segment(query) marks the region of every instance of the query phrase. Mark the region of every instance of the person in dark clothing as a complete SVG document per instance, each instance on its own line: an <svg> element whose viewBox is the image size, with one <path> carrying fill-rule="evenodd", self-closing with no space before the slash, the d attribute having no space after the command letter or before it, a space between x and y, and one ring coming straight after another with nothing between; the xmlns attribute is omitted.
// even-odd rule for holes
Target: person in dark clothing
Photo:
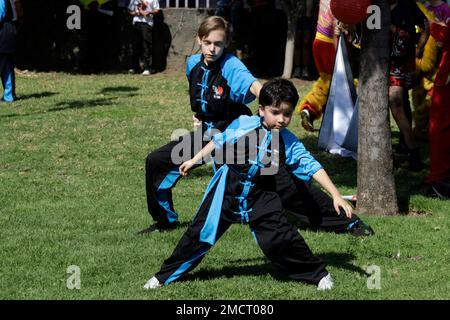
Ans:
<svg viewBox="0 0 450 320"><path fill-rule="evenodd" d="M141 75L147 76L156 72L153 67L152 60L153 32L154 20L153 15L158 13L160 9L159 2L158 0L132 0L129 5L129 12L133 17L133 25L136 34L133 52L133 69L137 71L140 67L139 60L142 54L144 66L144 70Z"/></svg>
<svg viewBox="0 0 450 320"><path fill-rule="evenodd" d="M105 53L105 49L108 32L108 26L110 21L110 17L100 11L100 4L96 1L94 1L88 4L88 8L84 13L85 24L87 40L87 52L85 64L85 68L88 73L97 73L103 71L103 62Z"/></svg>
<svg viewBox="0 0 450 320"><path fill-rule="evenodd" d="M399 128L401 134L408 149L409 157L409 169L412 171L420 171L423 167L419 152L413 137L411 125L409 120L405 111L405 91L408 91L413 83L415 72L415 57L421 57L425 45L428 38L429 32L422 33L416 49L415 42L415 27L416 25L428 31L428 24L425 17L414 1L406 0L391 0L391 43L390 64L389 87L389 104L394 118Z"/></svg>
<svg viewBox="0 0 450 320"><path fill-rule="evenodd" d="M15 63L16 41L17 32L14 24L15 16L14 4L9 0L0 0L0 73L4 91L1 100L7 102L12 102L16 99L15 90L15 78L14 69Z"/></svg>

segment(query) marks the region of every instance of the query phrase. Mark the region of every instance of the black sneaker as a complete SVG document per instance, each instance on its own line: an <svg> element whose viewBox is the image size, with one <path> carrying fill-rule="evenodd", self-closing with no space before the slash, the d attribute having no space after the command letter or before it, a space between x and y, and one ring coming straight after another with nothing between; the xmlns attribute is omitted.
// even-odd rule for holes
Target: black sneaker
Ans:
<svg viewBox="0 0 450 320"><path fill-rule="evenodd" d="M353 222L347 227L350 234L356 237L366 236L370 236L374 235L374 231L369 225L365 223L361 220L357 220Z"/></svg>
<svg viewBox="0 0 450 320"><path fill-rule="evenodd" d="M172 231L176 229L178 225L178 222L174 222L172 223L156 223L152 225L151 225L147 228L138 232L138 235L144 235L149 234L155 232L168 232Z"/></svg>

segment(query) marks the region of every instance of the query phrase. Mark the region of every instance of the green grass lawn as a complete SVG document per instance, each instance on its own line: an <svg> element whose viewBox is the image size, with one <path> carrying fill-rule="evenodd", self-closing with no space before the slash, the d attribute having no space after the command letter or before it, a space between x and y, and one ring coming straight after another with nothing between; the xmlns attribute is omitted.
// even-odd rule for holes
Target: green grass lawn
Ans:
<svg viewBox="0 0 450 320"><path fill-rule="evenodd" d="M151 220L146 207L144 173L144 163L147 153L168 142L174 128L191 129L191 115L187 91L187 81L183 75L157 75L150 77L127 75L77 76L57 73L45 74L30 74L17 77L17 93L21 99L11 104L0 103L0 226L1 238L0 263L0 299L424 299L450 299L449 248L450 202L425 197L418 192L426 171L412 174L401 167L395 171L400 199L404 207L415 214L392 217L364 216L364 220L372 225L376 233L374 237L364 238L301 230L312 251L324 259L335 280L335 288L328 292L318 292L315 287L287 280L268 262L254 241L247 225L234 225L215 246L200 265L182 281L154 291L145 291L142 287L170 254L193 216L211 175L211 167L203 166L180 181L174 191L174 200L183 227L173 232L139 237L136 233L150 224ZM323 164L343 194L356 193L356 162L316 150L317 134L306 133L298 128L299 116L294 117L292 129ZM366 268L371 265L379 266L381 273L381 289L368 289ZM81 289L68 290L66 283L71 274L66 269L72 265L79 266L81 273ZM311 85L298 82L300 94L304 95Z"/></svg>

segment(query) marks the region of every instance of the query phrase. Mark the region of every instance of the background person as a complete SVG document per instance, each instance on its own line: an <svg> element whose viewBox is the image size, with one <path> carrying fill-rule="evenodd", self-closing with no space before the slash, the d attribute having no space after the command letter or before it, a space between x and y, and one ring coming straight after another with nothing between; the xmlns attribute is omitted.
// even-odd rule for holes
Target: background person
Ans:
<svg viewBox="0 0 450 320"><path fill-rule="evenodd" d="M135 30L135 41L133 51L132 65L134 70L140 70L140 65L139 61L142 54L144 68L142 75L146 76L157 72L153 69L152 62L153 29L154 21L152 16L160 11L159 0L131 0L129 7L129 12L133 17L132 23Z"/></svg>

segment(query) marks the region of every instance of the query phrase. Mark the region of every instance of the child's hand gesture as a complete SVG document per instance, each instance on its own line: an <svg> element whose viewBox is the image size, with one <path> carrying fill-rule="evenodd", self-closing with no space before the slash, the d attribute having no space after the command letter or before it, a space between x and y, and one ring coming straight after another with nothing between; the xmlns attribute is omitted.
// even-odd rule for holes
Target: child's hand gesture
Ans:
<svg viewBox="0 0 450 320"><path fill-rule="evenodd" d="M179 172L182 176L186 176L188 171L193 167L195 163L191 160L185 161L179 168Z"/></svg>
<svg viewBox="0 0 450 320"><path fill-rule="evenodd" d="M333 201L334 207L339 216L340 214L340 209L338 208L342 208L344 210L347 217L350 218L352 217L353 208L352 207L347 201L343 199L339 196L340 197L333 197Z"/></svg>
<svg viewBox="0 0 450 320"><path fill-rule="evenodd" d="M336 212L340 216L340 207L344 210L347 217L351 219L353 209L349 203L345 200L344 200L339 192L330 179L328 175L324 169L321 169L314 173L313 177L323 188L329 192L333 199L333 204Z"/></svg>
<svg viewBox="0 0 450 320"><path fill-rule="evenodd" d="M179 167L179 171L182 176L186 176L188 171L196 164L201 162L200 161L205 157L211 154L211 153L214 149L214 145L212 141L210 141L206 146L191 159L185 162Z"/></svg>
<svg viewBox="0 0 450 320"><path fill-rule="evenodd" d="M193 115L193 122L194 130L198 129L198 128L202 127L202 121L195 117L195 115Z"/></svg>

